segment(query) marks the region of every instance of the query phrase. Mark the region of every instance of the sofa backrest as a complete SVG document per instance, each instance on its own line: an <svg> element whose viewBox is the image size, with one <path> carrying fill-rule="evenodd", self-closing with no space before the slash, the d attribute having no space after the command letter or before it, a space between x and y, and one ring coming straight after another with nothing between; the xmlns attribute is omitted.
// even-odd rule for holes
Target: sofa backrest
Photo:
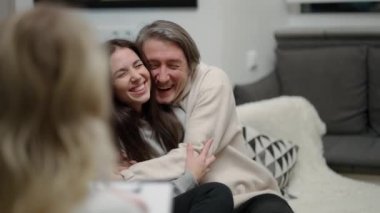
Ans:
<svg viewBox="0 0 380 213"><path fill-rule="evenodd" d="M281 95L298 95L307 98L317 109L322 119L326 123L328 133L339 134L355 134L367 132L369 124L380 134L380 84L375 82L380 81L380 29L351 28L331 29L311 28L283 29L274 33L277 43L275 72L278 78Z"/></svg>

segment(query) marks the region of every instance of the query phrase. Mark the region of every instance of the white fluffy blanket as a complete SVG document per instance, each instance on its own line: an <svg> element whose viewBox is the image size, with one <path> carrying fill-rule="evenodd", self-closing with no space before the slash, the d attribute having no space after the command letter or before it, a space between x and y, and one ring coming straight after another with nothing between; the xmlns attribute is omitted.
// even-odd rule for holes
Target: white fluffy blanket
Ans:
<svg viewBox="0 0 380 213"><path fill-rule="evenodd" d="M323 157L323 151L321 137L325 132L325 126L319 117L314 107L305 99L301 97L294 97L284 96L278 98L246 104L237 107L238 115L243 125L250 126L265 134L282 139L287 139L292 141L299 146L298 160L291 178L289 189L289 193L297 197L297 199L288 200L290 204L296 213L380 213L380 186L374 184L362 182L344 177L336 173L329 169Z"/></svg>

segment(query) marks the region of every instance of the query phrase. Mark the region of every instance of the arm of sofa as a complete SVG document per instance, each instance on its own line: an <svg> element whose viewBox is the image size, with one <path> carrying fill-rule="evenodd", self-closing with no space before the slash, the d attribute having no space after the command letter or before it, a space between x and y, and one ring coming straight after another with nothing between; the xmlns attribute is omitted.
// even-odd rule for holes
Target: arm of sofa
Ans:
<svg viewBox="0 0 380 213"><path fill-rule="evenodd" d="M279 82L277 76L277 74L273 71L263 78L256 82L251 83L249 84L239 85L235 85L233 90L236 102L236 105L267 99L275 97L280 96L280 89Z"/></svg>
<svg viewBox="0 0 380 213"><path fill-rule="evenodd" d="M325 125L321 120L315 108L305 98L296 96L282 96L279 97L252 103L248 103L238 106L237 109L238 117L243 125L250 126L263 133L279 138L285 138L298 143L299 138L319 138L319 140L326 130ZM322 146L321 144L317 146Z"/></svg>

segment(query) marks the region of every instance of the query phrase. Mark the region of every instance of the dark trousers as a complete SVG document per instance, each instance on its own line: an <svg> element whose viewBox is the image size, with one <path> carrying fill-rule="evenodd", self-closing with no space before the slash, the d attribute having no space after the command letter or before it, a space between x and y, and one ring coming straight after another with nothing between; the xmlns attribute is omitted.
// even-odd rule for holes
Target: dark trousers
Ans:
<svg viewBox="0 0 380 213"><path fill-rule="evenodd" d="M229 188L223 184L219 183L205 183L194 188L174 198L174 209L173 213L232 213L233 209L233 201L232 194Z"/></svg>
<svg viewBox="0 0 380 213"><path fill-rule="evenodd" d="M276 195L272 194L263 194L254 197L250 199L243 203L234 210L234 213L294 213L293 211L286 201L282 198Z"/></svg>

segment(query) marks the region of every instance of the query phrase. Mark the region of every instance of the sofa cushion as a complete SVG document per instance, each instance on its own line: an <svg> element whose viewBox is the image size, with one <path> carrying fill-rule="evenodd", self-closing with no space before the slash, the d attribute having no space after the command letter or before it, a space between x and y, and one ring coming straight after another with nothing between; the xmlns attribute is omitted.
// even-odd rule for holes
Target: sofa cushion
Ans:
<svg viewBox="0 0 380 213"><path fill-rule="evenodd" d="M280 96L280 94L277 76L275 72L271 72L271 73L258 81L253 83L241 85L235 85L233 90L236 102L236 105L244 104L244 103L262 100Z"/></svg>
<svg viewBox="0 0 380 213"><path fill-rule="evenodd" d="M251 158L260 164L266 167L272 174L276 180L281 190L285 190L288 185L292 172L297 160L298 146L287 140L275 139L267 135L262 134L253 128L248 126L243 126L243 135L247 143L247 150Z"/></svg>
<svg viewBox="0 0 380 213"><path fill-rule="evenodd" d="M367 107L367 88L366 83L367 79L366 64L366 51L365 47L348 47L330 47L299 49L285 49L277 51L277 70L283 95L297 95L302 96L309 100L316 108L322 119L326 124L328 133L344 134L364 132L367 128L367 117L366 113Z"/></svg>
<svg viewBox="0 0 380 213"><path fill-rule="evenodd" d="M376 174L380 174L380 138L375 136L367 135L350 135L352 136L344 135L330 135L323 137L324 149L324 155L329 166L337 171L342 172L359 173Z"/></svg>
<svg viewBox="0 0 380 213"><path fill-rule="evenodd" d="M369 104L368 108L369 114L369 120L371 127L378 133L376 134L380 134L380 78L380 47L378 48L370 48L369 50L368 63L369 74L368 79L368 90L369 96L368 94L369 101L368 99Z"/></svg>

